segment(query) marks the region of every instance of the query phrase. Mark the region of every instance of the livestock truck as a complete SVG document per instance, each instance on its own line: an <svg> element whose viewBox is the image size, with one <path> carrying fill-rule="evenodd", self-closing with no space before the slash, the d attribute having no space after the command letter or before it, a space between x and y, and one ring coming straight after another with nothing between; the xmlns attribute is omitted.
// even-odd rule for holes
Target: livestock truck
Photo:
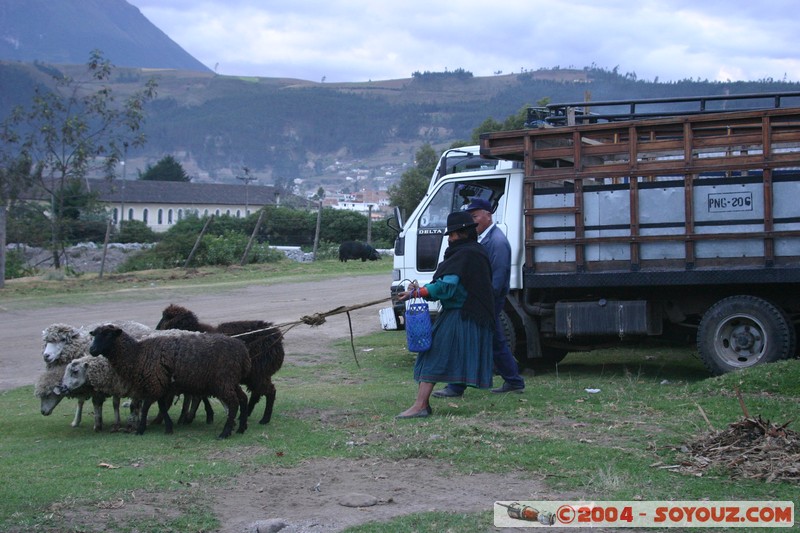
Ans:
<svg viewBox="0 0 800 533"><path fill-rule="evenodd" d="M428 283L448 244L444 232L448 213L465 207L471 197L485 198L494 208L494 220L510 240L512 254L511 287L501 319L514 354L521 363L558 363L569 351L585 351L655 337L694 344L705 365L713 375L796 356L797 323L800 316L800 93L769 94L591 103L590 110L583 104L555 104L529 112L531 128L482 134L479 146L445 154L424 198L405 221L397 211L390 319L381 311L383 328L402 327L404 304L395 297L412 280ZM457 166L445 163L447 158L463 159Z"/></svg>

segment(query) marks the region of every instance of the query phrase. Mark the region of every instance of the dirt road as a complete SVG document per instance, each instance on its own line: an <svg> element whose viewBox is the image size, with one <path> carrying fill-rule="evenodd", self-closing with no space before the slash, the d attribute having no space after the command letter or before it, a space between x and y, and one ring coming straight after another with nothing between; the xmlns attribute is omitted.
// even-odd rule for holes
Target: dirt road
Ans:
<svg viewBox="0 0 800 533"><path fill-rule="evenodd" d="M53 323L64 323L77 326L104 321L134 320L155 328L163 309L171 303L178 303L195 312L202 321L213 324L225 321L248 319L260 319L279 324L297 321L304 316L331 311L340 306L354 306L388 297L390 280L385 274L352 278L341 278L317 281L246 287L229 291L187 296L165 289L162 297L146 300L72 306L68 303L45 309L10 311L4 308L0 297L0 391L32 384L43 369L41 332ZM324 324L313 327L301 324L288 331L285 340L286 353L299 355L315 353L319 356L334 340L349 337L349 327L346 313L329 316ZM351 311L353 333L356 337L380 330L379 309L389 305L388 301L382 304Z"/></svg>

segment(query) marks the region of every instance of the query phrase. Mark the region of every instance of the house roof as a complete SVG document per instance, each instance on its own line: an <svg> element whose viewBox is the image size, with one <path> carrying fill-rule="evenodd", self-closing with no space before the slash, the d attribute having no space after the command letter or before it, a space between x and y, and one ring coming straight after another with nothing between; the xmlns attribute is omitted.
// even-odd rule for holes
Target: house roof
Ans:
<svg viewBox="0 0 800 533"><path fill-rule="evenodd" d="M277 189L272 186L233 184L216 184L181 182L140 180L120 180L86 179L90 192L98 193L98 199L103 202L116 203L123 201L133 203L144 203L153 202L184 205L200 204L243 205L248 204L254 206L272 205L277 203Z"/></svg>

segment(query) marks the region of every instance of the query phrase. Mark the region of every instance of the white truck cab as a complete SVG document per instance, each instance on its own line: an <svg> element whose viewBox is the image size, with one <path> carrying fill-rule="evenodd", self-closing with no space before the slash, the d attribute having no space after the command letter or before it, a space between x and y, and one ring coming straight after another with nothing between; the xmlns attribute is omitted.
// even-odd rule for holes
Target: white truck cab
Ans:
<svg viewBox="0 0 800 533"><path fill-rule="evenodd" d="M402 229L396 239L391 290L393 295L404 290L411 280L424 284L430 282L448 244L445 234L447 217L451 212L465 208L472 198L480 198L488 201L494 207L493 220L509 239L512 250L511 275L511 288L521 287L521 270L524 253L522 238L522 227L518 224L507 224L509 220L516 221L521 219L521 195L523 179L522 170L513 168L515 163L511 161L494 161L479 157L467 150L454 157L454 151L448 150L442 157L433 176L427 193L415 210L402 224ZM383 329L396 329L401 322L405 303L395 302L393 322L386 312L381 315L388 319L382 321ZM434 315L439 311L438 303L432 301L429 306ZM449 173L438 175L439 168L447 168ZM457 170L465 168L477 168L477 170ZM459 161L450 166L456 156Z"/></svg>

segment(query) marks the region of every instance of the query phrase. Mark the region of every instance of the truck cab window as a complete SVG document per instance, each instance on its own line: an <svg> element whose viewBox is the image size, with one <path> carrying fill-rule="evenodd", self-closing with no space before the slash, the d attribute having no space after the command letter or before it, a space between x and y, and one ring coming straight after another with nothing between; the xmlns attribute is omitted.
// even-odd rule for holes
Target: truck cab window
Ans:
<svg viewBox="0 0 800 533"><path fill-rule="evenodd" d="M472 197L479 197L495 204L505 191L505 179L490 180L454 182L446 184L435 193L429 204L420 217L417 229L417 270L421 272L432 272L436 269L444 242L444 234L448 215L454 211L464 209Z"/></svg>

